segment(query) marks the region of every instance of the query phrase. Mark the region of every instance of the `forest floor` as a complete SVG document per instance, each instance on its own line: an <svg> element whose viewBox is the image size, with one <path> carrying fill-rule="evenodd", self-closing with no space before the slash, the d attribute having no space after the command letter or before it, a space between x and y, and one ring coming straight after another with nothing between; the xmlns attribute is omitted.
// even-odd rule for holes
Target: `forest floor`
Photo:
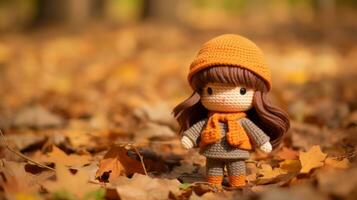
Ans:
<svg viewBox="0 0 357 200"><path fill-rule="evenodd" d="M205 158L200 155L197 149L186 150L181 147L176 122L171 113L173 107L187 97L191 92L186 79L189 65L202 43L225 30L197 31L166 25L143 24L118 28L93 27L80 31L68 31L52 29L33 32L5 35L0 39L0 126L2 130L0 155L1 159L0 172L1 199L209 199L261 199L265 200L288 199L357 199L357 166L356 162L357 134L357 46L342 36L327 41L301 40L297 37L275 38L252 36L252 40L262 48L272 69L273 82L272 101L287 111L291 118L291 127L281 147L268 154L255 151L247 162L248 171L247 186L241 189L232 189L224 179L223 190L218 190L205 182L204 173Z"/></svg>

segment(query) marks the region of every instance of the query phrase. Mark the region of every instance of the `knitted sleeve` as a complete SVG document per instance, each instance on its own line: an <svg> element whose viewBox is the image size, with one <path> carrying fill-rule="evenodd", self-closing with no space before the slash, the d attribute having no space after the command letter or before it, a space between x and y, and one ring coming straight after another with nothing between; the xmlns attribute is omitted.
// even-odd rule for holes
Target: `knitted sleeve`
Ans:
<svg viewBox="0 0 357 200"><path fill-rule="evenodd" d="M207 118L196 123L195 124L185 131L184 130L183 136L187 136L195 145L196 146L198 145L200 137L201 132L207 121Z"/></svg>
<svg viewBox="0 0 357 200"><path fill-rule="evenodd" d="M249 136L254 144L258 147L259 147L270 140L269 136L268 136L257 126L250 120L248 118L244 118L239 121Z"/></svg>

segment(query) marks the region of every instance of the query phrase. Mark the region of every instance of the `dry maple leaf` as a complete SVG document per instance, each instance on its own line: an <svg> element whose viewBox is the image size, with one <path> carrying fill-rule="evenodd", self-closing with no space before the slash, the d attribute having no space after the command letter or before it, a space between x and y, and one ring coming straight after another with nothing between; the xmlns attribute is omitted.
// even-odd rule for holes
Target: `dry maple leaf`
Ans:
<svg viewBox="0 0 357 200"><path fill-rule="evenodd" d="M324 161L327 155L323 153L318 145L316 145L312 147L306 152L300 152L299 158L301 163L302 169L301 167L300 173L309 173L312 169L322 167L324 164L323 160Z"/></svg>
<svg viewBox="0 0 357 200"><path fill-rule="evenodd" d="M261 167L261 169L259 169L258 173L263 176L260 177L263 178L268 179L277 177L278 175L285 174L286 172L286 171L279 168L274 168L274 169L268 164L262 164Z"/></svg>
<svg viewBox="0 0 357 200"><path fill-rule="evenodd" d="M78 198L82 198L84 195L99 189L99 185L89 183L89 174L86 170L82 169L78 169L76 173L72 174L66 166L60 164L56 165L56 180L54 181L46 181L42 186L52 193L55 192L64 191L69 192L69 193L74 195Z"/></svg>
<svg viewBox="0 0 357 200"><path fill-rule="evenodd" d="M118 177L122 175L131 175L135 173L139 173L144 174L144 170L142 165L141 162L128 156L128 150L123 146L114 146L105 154L103 158L100 162L99 164L99 168L96 174L96 177L101 181L111 181Z"/></svg>
<svg viewBox="0 0 357 200"><path fill-rule="evenodd" d="M258 169L258 174L261 176L257 177L257 184L264 184L272 182L276 178L280 175L287 174L287 171L283 169L279 168L274 168L274 169L268 164L262 164L260 169Z"/></svg>
<svg viewBox="0 0 357 200"><path fill-rule="evenodd" d="M34 175L31 174L26 172L23 165L19 163L3 160L1 160L0 173L1 173L0 184L3 189L5 192L7 198L10 199L16 199L17 196L21 194L25 196L34 196L38 190L39 189L38 184L37 184L40 179L40 178L37 179L38 176Z"/></svg>
<svg viewBox="0 0 357 200"><path fill-rule="evenodd" d="M53 146L51 152L45 155L41 154L38 152L34 155L34 159L37 161L47 163L52 163L59 164L74 168L78 168L90 163L91 156L87 155L78 155L74 154L68 155L56 146Z"/></svg>
<svg viewBox="0 0 357 200"><path fill-rule="evenodd" d="M116 188L121 200L134 200L139 199L137 200L145 199L150 200L169 199L169 193L177 194L181 191L179 191L180 182L175 179L169 180L171 179L166 179L152 178L148 176L140 174L134 174L134 176L130 179L126 177L121 177L111 184Z"/></svg>

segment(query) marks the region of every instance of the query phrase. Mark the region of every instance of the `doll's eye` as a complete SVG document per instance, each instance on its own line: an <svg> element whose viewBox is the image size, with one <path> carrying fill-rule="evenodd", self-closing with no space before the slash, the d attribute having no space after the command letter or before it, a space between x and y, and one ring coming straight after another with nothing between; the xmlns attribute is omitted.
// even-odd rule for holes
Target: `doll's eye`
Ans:
<svg viewBox="0 0 357 200"><path fill-rule="evenodd" d="M240 94L242 95L246 94L246 88L240 88Z"/></svg>
<svg viewBox="0 0 357 200"><path fill-rule="evenodd" d="M213 89L210 87L207 88L207 93L210 95L214 94L213 93Z"/></svg>

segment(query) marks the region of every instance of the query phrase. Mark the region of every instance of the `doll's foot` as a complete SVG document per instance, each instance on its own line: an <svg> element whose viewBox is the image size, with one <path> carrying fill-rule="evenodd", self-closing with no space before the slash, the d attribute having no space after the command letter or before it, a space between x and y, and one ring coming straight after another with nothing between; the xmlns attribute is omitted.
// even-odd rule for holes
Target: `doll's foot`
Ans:
<svg viewBox="0 0 357 200"><path fill-rule="evenodd" d="M245 180L246 179L245 175L239 175L237 176L229 176L229 182L231 187L242 187L246 185Z"/></svg>
<svg viewBox="0 0 357 200"><path fill-rule="evenodd" d="M219 188L223 188L222 187L223 176L207 176L207 181L213 186L219 189Z"/></svg>

